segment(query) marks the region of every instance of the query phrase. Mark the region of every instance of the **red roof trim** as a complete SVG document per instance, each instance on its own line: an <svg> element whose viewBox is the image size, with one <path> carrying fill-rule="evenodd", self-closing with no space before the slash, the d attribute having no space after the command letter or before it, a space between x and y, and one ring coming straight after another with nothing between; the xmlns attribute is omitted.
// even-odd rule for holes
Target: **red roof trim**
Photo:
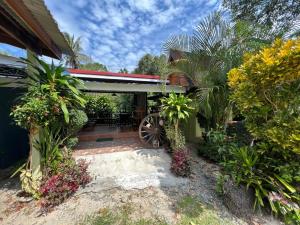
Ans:
<svg viewBox="0 0 300 225"><path fill-rule="evenodd" d="M152 79L160 79L160 76L156 75L137 74L133 74L119 73L110 72L98 71L89 70L73 69L67 69L69 73L78 74L96 75L107 76L124 77L135 78Z"/></svg>

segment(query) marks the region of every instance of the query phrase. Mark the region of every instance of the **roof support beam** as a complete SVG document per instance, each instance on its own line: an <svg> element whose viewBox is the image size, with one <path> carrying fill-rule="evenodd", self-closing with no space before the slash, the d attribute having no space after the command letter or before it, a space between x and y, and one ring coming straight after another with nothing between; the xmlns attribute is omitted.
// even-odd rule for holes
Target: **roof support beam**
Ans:
<svg viewBox="0 0 300 225"><path fill-rule="evenodd" d="M43 30L38 23L26 6L24 5L23 1L17 0L4 0L8 7L15 12L19 17L31 30L40 40L42 40L45 45L52 51L53 55L57 58L61 58L62 53L58 47L54 44L48 35L45 30Z"/></svg>
<svg viewBox="0 0 300 225"><path fill-rule="evenodd" d="M33 38L26 30L22 29L20 29L20 27L8 13L0 6L0 30L4 31L0 33L0 37L3 42L10 44L16 45L19 47L26 47L38 53L39 53L39 49L37 44L38 40ZM16 42L12 43L9 42L11 38L15 39Z"/></svg>

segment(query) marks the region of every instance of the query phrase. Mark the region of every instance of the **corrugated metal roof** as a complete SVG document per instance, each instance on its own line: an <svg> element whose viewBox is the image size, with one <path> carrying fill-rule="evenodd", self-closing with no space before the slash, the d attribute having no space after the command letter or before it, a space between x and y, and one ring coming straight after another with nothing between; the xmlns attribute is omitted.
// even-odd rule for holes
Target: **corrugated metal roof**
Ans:
<svg viewBox="0 0 300 225"><path fill-rule="evenodd" d="M43 0L22 0L26 7L30 10L32 14L41 25L42 27L45 31L50 36L53 41L61 50L64 54L73 54L73 53L65 39L63 35L60 31L58 27L57 23L53 17L45 4Z"/></svg>
<svg viewBox="0 0 300 225"><path fill-rule="evenodd" d="M161 81L160 76L156 75L138 74L134 74L118 73L102 71L85 70L77 69L67 69L67 70L71 75L79 78L85 80L91 80L89 79L98 80L107 80L119 82L132 82L151 83L169 83L169 81L162 80Z"/></svg>
<svg viewBox="0 0 300 225"><path fill-rule="evenodd" d="M41 54L56 58L60 58L62 53L70 55L73 53L63 35L60 31L56 22L47 8L43 0L0 0L0 20L1 27L0 40L5 43L26 49L30 49L38 54Z"/></svg>
<svg viewBox="0 0 300 225"><path fill-rule="evenodd" d="M78 69L68 69L68 72L75 74L81 74L98 75L105 76L122 77L138 78L151 79L160 79L160 76L158 75L139 74L133 74L123 73L119 73L103 71L86 70Z"/></svg>

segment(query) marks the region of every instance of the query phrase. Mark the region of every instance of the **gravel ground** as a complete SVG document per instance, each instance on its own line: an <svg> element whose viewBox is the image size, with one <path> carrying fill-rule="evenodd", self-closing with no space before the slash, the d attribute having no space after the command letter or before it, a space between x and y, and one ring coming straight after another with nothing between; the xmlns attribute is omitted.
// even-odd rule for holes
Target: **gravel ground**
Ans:
<svg viewBox="0 0 300 225"><path fill-rule="evenodd" d="M197 197L200 201L209 205L217 211L221 218L225 218L235 224L247 224L246 222L233 216L224 205L222 199L215 193L215 185L216 179L219 169L216 165L209 163L198 157L193 157L192 168L193 173L190 179L174 178L167 170L161 170L161 168L168 168L170 165L158 164L160 169L157 173L154 173L155 166L147 165L141 170L140 164L130 166L124 176L129 176L133 174L134 170L148 172L140 177L150 181L154 181L154 185L150 186L152 182L142 182L135 178L130 178L122 183L120 180L116 183L114 179L110 186L108 174L103 180L94 173L100 168L91 166L92 174L96 178L92 184L85 189L78 191L74 196L64 203L57 207L50 213L44 215L40 215L38 202L29 200L16 196L20 189L16 178L0 182L0 224L25 225L40 225L44 224L59 225L71 225L76 224L81 221L84 217L105 208L111 208L128 204L134 205L134 214L138 217L152 217L157 216L165 218L171 224L175 224L177 220L176 213L176 203L183 197L189 195ZM251 224L278 224L278 222L269 217L256 216ZM154 161L159 160L158 156L162 157L169 162L165 153L158 152L154 157ZM174 179L170 182L155 182L165 175L164 179ZM145 162L150 163L149 155L139 154L145 158ZM102 189L99 182L107 182ZM137 183L128 186L128 181ZM115 155L114 159L119 158ZM152 174L152 176L147 175Z"/></svg>

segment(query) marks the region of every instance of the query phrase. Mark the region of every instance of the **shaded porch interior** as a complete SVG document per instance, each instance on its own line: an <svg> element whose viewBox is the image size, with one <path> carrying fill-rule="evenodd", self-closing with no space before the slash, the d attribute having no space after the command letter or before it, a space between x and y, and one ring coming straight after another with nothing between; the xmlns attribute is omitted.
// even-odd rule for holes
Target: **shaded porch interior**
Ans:
<svg viewBox="0 0 300 225"><path fill-rule="evenodd" d="M157 112L158 110L157 100L162 95L157 93L153 95L146 92L132 93L117 92L112 93L98 92L89 92L88 95L97 96L109 96L111 100L116 102L117 110L110 113L101 113L97 115L88 115L88 121L84 128L78 133L79 144L76 147L76 154L82 155L96 153L102 153L118 151L134 150L142 148L143 146L139 139L138 129L140 123L145 116L150 113Z"/></svg>
<svg viewBox="0 0 300 225"><path fill-rule="evenodd" d="M136 146L143 147L140 141L139 127L143 119L150 114L159 112L159 100L163 95L171 92L182 93L186 93L186 87L179 84L170 82L169 79L163 78L157 75L119 73L109 72L74 69L68 69L69 74L84 81L84 86L81 90L87 94L92 95L110 95L112 101L116 101L118 105L118 110L110 111L107 113L103 112L96 114L88 115L89 119L85 127L78 133L79 143L76 149L89 150L103 148L101 149L109 148L114 149L117 145L123 150L127 146ZM152 130L148 127L144 128L143 137L147 136L149 142L154 134L151 137L145 133L145 129ZM127 101L117 101L120 99L127 99ZM90 111L87 105L86 111Z"/></svg>

